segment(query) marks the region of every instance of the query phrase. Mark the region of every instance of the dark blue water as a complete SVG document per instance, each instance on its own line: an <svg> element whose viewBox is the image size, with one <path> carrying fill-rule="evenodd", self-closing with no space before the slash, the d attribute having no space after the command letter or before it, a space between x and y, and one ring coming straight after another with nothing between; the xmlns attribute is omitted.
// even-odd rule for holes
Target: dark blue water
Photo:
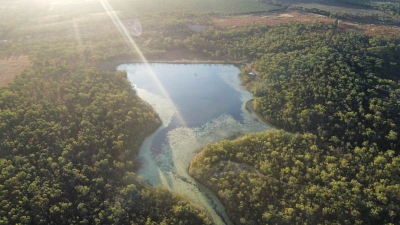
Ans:
<svg viewBox="0 0 400 225"><path fill-rule="evenodd" d="M196 182L188 173L188 167L190 162L200 149L207 144L214 143L234 135L262 131L270 128L245 109L245 103L254 96L242 88L238 76L240 70L232 65L180 64L129 64L119 66L117 70L127 70L128 78L136 90L139 97L149 103L159 115L162 121L162 125L156 132L146 139L139 152L140 169L135 173L145 181L155 186L164 186L174 192L185 196L203 207L209 214L216 224L231 224L229 219L222 205L216 196L209 190Z"/></svg>
<svg viewBox="0 0 400 225"><path fill-rule="evenodd" d="M132 65L127 65L128 75L128 79L139 88L145 89L155 94L168 98L173 102L181 117L175 116L172 121L173 126L186 126L191 127L198 126L224 113L231 114L236 120L242 120L240 92L228 85L218 74L225 73L230 73L237 76L240 71L235 66L208 65L200 64L196 65L190 64L151 64L151 68L154 72L149 72L145 64L134 64Z"/></svg>

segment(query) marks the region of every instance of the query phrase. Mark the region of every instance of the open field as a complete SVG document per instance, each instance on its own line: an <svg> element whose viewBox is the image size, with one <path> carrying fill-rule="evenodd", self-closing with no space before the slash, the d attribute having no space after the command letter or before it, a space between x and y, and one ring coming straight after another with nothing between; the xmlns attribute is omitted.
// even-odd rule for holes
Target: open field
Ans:
<svg viewBox="0 0 400 225"><path fill-rule="evenodd" d="M294 10L289 10L285 11L281 11L278 13L273 13L273 12L262 14L245 15L237 16L219 16L213 18L213 22L219 26L225 28L232 28L250 25L276 25L284 23L298 22L305 23L312 23L316 22L321 23L334 23L333 19L328 17L312 13L308 13ZM350 21L340 20L338 29L350 30L362 32L369 35L387 36L396 37L400 37L400 27L394 26L374 24L369 24L357 23Z"/></svg>
<svg viewBox="0 0 400 225"><path fill-rule="evenodd" d="M166 0L109 0L110 6L109 10L113 10L121 18L130 18L135 15L142 18L141 14L151 14L159 12L186 11L198 13L213 12L220 14L213 17L213 22L222 27L229 28L251 24L262 25L268 24L271 25L293 22L333 22L333 20L324 16L297 10L287 10L273 11L280 8L271 4L259 2L255 0ZM61 31L65 35L74 35L78 27L82 30L82 37L87 32L98 29L105 29L112 24L108 14L101 4L101 1L96 0L79 2L68 0L63 1L57 0L52 0L45 4L37 5L38 12L32 13L30 17L22 22L12 22L19 25L17 29L12 29L12 26L8 26L9 31L3 33L0 29L0 39L13 39L28 36L35 38L41 38L51 36L54 31L59 36ZM345 5L326 0L304 0L300 1L290 0L271 0L268 2L285 5L298 6L306 8L316 8L327 11L334 12L386 15L386 14L377 10L354 6ZM386 27L382 28L380 25L357 26L352 25L353 21L347 25L345 20L342 25L347 29L361 30L369 34L385 34L386 30L390 34L397 35L397 27ZM3 21L8 21L5 15L0 15ZM17 1L13 6L23 6ZM10 11L9 14L15 14Z"/></svg>
<svg viewBox="0 0 400 225"><path fill-rule="evenodd" d="M8 9L0 7L0 39L7 39L24 36L35 36L50 32L57 32L74 28L77 26L89 26L96 24L100 26L105 23L110 23L109 13L112 12L116 14L121 18L130 18L133 16L141 17L158 13L182 12L199 13L214 13L224 15L264 12L281 9L281 7L253 0L131 0L110 0L106 1L102 0L75 1L69 0L52 0L44 1L37 0L26 2L16 1L7 5ZM19 15L16 20L15 15ZM1 29L3 27L7 29Z"/></svg>
<svg viewBox="0 0 400 225"><path fill-rule="evenodd" d="M8 57L0 58L0 69L1 67L0 74L0 87L6 86L7 84L11 83L16 76L20 74L23 70L29 66L30 62L28 57L26 56L17 56L15 57Z"/></svg>
<svg viewBox="0 0 400 225"><path fill-rule="evenodd" d="M352 6L345 6L337 4L333 4L313 3L295 3L297 4L292 4L295 5L300 6L304 8L310 8L308 9L314 8L331 12L339 12L353 14L353 13L368 14L376 14L382 16L387 16L386 14L378 10L372 9L368 9Z"/></svg>
<svg viewBox="0 0 400 225"><path fill-rule="evenodd" d="M260 14L248 15L229 17L216 17L212 20L221 27L227 28L231 28L249 25L277 25L282 23L297 22L315 22L313 21L322 22L333 22L332 18L315 14L296 11L283 11L279 13L272 13Z"/></svg>
<svg viewBox="0 0 400 225"><path fill-rule="evenodd" d="M333 2L334 1L322 0L300 0L302 1L294 0L268 0L265 2L270 2L272 3L285 5L300 6L306 8L310 8L308 9L314 8L331 12L355 13L367 14L369 13L381 15L386 15L386 14L378 10L368 8L359 6L351 5L347 4L347 5L342 4Z"/></svg>
<svg viewBox="0 0 400 225"><path fill-rule="evenodd" d="M400 27L396 26L383 25L367 24L363 24L346 22L342 22L339 27L339 28L347 30L353 30L360 31L368 35L373 35L389 37L400 37Z"/></svg>

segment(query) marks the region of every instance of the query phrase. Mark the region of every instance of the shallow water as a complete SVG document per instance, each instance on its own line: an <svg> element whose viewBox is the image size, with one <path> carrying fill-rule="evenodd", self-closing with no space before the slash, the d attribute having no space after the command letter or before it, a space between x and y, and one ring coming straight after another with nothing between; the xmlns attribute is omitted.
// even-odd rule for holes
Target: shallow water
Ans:
<svg viewBox="0 0 400 225"><path fill-rule="evenodd" d="M158 130L145 140L139 151L139 159L141 166L137 173L143 180L155 186L165 186L173 192L183 195L206 209L216 224L231 224L221 203L211 191L196 182L188 173L188 167L190 162L199 150L207 144L217 142L235 135L263 131L271 128L245 109L245 103L254 97L241 86L238 76L240 70L232 65L212 64L126 64L118 66L117 70L127 70L128 78L139 96L156 110L162 121L162 125Z"/></svg>

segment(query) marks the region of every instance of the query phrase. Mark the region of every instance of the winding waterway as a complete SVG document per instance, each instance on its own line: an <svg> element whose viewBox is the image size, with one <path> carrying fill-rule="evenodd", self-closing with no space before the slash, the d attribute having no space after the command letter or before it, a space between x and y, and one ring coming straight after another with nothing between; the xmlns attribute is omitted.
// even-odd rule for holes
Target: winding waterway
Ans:
<svg viewBox="0 0 400 225"><path fill-rule="evenodd" d="M254 97L241 86L238 76L240 70L233 65L211 64L123 64L116 69L127 71L129 80L139 96L153 107L162 120L162 125L157 131L147 138L141 147L139 153L140 168L137 173L143 180L154 186L163 186L178 194L185 196L205 209L213 219L215 224L232 224L221 203L211 191L195 181L188 173L188 167L190 162L199 150L207 144L216 142L233 136L270 129L271 127L266 125L253 114L245 109L245 103Z"/></svg>

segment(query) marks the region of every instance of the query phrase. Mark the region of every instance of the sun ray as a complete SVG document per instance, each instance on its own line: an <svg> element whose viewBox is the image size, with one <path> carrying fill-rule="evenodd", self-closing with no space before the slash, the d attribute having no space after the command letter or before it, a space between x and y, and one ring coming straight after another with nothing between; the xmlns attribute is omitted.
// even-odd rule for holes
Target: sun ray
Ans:
<svg viewBox="0 0 400 225"><path fill-rule="evenodd" d="M129 33L129 32L126 27L122 22L112 7L108 2L108 0L100 0L100 2L102 6L112 21L115 26L130 48L139 56L140 60L144 63L152 78L165 97L170 101L174 108L178 119L180 123L184 126L186 126L186 123L183 118L179 110L174 103L166 90L157 77L154 71L149 64L148 61Z"/></svg>
<svg viewBox="0 0 400 225"><path fill-rule="evenodd" d="M73 18L73 26L75 37L78 45L79 46L77 47L82 49L83 46L82 43L81 33L76 18ZM82 58L82 55L81 56Z"/></svg>

